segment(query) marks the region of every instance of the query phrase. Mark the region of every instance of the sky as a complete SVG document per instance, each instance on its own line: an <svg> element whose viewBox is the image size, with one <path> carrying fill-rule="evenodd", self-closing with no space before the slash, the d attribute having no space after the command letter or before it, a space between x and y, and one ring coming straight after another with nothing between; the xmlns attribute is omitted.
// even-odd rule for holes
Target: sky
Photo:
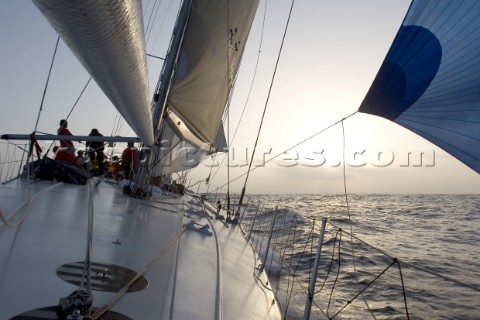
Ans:
<svg viewBox="0 0 480 320"><path fill-rule="evenodd" d="M354 113L365 96L410 5L408 0L343 0L331 1L309 0L295 1L271 90L268 95L291 4L290 0L262 1L249 38L232 97L226 134L231 143L229 174L224 154L208 159L187 175L187 186L210 177L211 187L201 182L193 187L205 191L216 186L226 186L229 176L232 193L241 190L264 108L267 107L254 162L247 184L247 193L319 193L336 194L345 192L353 193L478 193L480 189L479 175L437 147L413 133L387 120L364 114L354 114L341 124L340 120ZM53 30L32 2L24 0L0 1L0 105L2 112L0 120L0 133L29 133L34 130L57 37ZM65 118L90 77L61 40L60 42L37 128L39 132L55 133L60 119ZM76 135L86 135L95 127L105 135L117 134L129 136L135 135L125 123L119 125L117 112L93 81L79 100L69 119L69 129ZM147 41L147 53L164 57L170 39L171 25L176 17L177 1L150 1L143 2ZM148 63L151 92L155 87L162 64L161 60L148 57ZM298 143L328 128L303 144ZM156 14L150 14L158 5L161 10ZM274 160L262 163L275 155L281 155ZM345 162L342 156L345 142Z"/></svg>

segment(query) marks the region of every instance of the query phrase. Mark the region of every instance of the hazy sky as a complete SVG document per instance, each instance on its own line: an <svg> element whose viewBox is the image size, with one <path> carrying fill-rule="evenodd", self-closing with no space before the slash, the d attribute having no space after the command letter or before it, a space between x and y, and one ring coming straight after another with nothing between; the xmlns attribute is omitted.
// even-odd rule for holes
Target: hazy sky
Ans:
<svg viewBox="0 0 480 320"><path fill-rule="evenodd" d="M408 0L321 1L317 0L302 0L295 3L267 109L257 151L256 164L293 147L298 143L356 111L378 70L409 6ZM349 193L479 193L480 179L478 174L427 141L387 120L357 113L344 122L346 159L346 184ZM0 133L27 133L33 132L57 36L31 1L0 1L0 102L2 113L0 120ZM267 96L291 3L285 0L268 1L263 32L265 1L261 1L241 67L232 101L228 134L231 140L245 105L245 112L232 145L230 178L234 179L245 172ZM342 148L343 138L341 123L252 172L247 187L249 193L344 193ZM90 77L61 41L37 130L55 134L60 119L66 116ZM74 134L87 135L94 126L107 136L115 130L116 111L93 82L88 87L69 119L70 129ZM176 15L177 1L164 1L160 5L162 10L151 18L156 23L148 34L147 53L164 56L170 37L170 26ZM213 185L226 185L226 161L211 170L212 159L208 159L188 176L194 182L211 175ZM155 87L162 61L148 57L151 91ZM154 0L144 3L145 26L149 19ZM231 183L233 191L238 191L243 184L244 176ZM132 136L133 132L124 124L116 134ZM259 53L260 41L262 46L253 88L249 94ZM214 161L221 162L224 157L219 155Z"/></svg>

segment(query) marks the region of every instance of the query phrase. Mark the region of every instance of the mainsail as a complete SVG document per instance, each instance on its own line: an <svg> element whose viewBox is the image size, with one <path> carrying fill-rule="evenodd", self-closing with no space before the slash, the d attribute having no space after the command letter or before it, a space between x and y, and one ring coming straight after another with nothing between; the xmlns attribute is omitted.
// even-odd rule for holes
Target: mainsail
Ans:
<svg viewBox="0 0 480 320"><path fill-rule="evenodd" d="M130 126L147 146L151 146L154 141L153 123L150 108L150 97L147 70L141 1L137 0L115 1L104 2L95 0L58 1L54 0L34 0L34 2L107 96Z"/></svg>
<svg viewBox="0 0 480 320"><path fill-rule="evenodd" d="M170 125L183 140L207 152L215 151L215 141L221 128L222 118L237 72L259 1L255 0L234 1L216 0L207 1L193 1L191 12L182 43L172 83L171 94L167 100L167 119Z"/></svg>
<svg viewBox="0 0 480 320"><path fill-rule="evenodd" d="M451 154L480 174L480 2L475 0L453 1L419 0L412 3L406 17L370 89L358 111L383 117L403 126L425 138Z"/></svg>

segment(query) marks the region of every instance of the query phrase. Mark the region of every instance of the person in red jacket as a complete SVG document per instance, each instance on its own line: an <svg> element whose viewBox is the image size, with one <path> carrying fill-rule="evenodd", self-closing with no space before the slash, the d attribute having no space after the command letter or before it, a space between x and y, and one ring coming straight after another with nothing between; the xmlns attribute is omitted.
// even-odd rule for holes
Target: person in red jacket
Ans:
<svg viewBox="0 0 480 320"><path fill-rule="evenodd" d="M53 147L53 152L55 153L55 157L54 160L59 161L64 161L69 163L76 164L77 162L77 158L72 154L57 146Z"/></svg>
<svg viewBox="0 0 480 320"><path fill-rule="evenodd" d="M57 135L61 135L72 136L72 135L68 128L68 123L65 119L61 119L63 120L60 120L60 126L57 131ZM75 153L75 149L72 141L70 140L62 140L64 141L60 141L60 146L66 151L72 154L73 156Z"/></svg>
<svg viewBox="0 0 480 320"><path fill-rule="evenodd" d="M124 173L124 178L129 180L133 180L137 168L139 153L138 149L135 147L133 142L128 142L127 147L122 153L121 162Z"/></svg>

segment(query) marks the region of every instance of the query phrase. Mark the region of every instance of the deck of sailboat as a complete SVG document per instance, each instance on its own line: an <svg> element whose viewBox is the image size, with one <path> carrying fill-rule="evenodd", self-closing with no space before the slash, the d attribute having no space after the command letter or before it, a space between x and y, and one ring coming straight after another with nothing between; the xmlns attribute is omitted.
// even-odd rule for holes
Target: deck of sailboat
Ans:
<svg viewBox="0 0 480 320"><path fill-rule="evenodd" d="M54 183L46 181L36 181L29 184L30 194L33 198L28 215L20 226L13 228L0 225L0 319L8 319L31 310L57 305L60 298L66 297L79 287L62 280L56 273L57 268L66 264L84 261L87 245L89 202L89 188L92 188L94 221L93 230L92 262L120 266L139 272L144 272L149 285L143 290L126 293L111 309L132 319L263 319L281 319L271 291L266 288L267 281L263 274L259 276L260 280L255 277L257 261L256 255L238 227L234 225L227 227L221 221L210 218L204 213L201 199L192 195L179 196L157 192L150 201L125 196L119 187L110 182L97 180L101 183L81 186L62 184L49 189ZM0 199L3 212L14 222L25 212L21 211L15 216L9 216L27 197L26 180L19 180L1 186ZM94 290L94 307L103 307L116 293ZM191 219L195 220L194 228L184 227ZM193 230L208 224L208 232ZM93 283L103 280L99 277L92 279ZM107 278L115 277L106 270Z"/></svg>

